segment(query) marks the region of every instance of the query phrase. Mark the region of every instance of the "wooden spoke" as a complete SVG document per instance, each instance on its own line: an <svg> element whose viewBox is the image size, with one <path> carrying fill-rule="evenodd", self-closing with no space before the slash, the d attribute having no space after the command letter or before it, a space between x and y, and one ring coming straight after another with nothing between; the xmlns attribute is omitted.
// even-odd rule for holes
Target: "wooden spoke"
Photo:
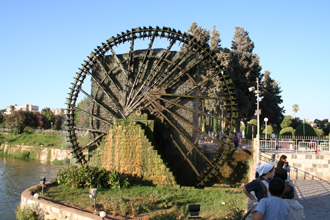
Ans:
<svg viewBox="0 0 330 220"><path fill-rule="evenodd" d="M85 146L81 148L84 149L92 147L94 145L106 135L107 134L102 134L100 135L93 140L93 141L90 142Z"/></svg>
<svg viewBox="0 0 330 220"><path fill-rule="evenodd" d="M90 95L82 89L81 88L81 92L82 92L91 100L99 106L106 110L108 113L112 115L112 116L117 118L119 116L117 115L110 110L109 107L104 104L101 103L95 99Z"/></svg>
<svg viewBox="0 0 330 220"><path fill-rule="evenodd" d="M75 107L75 109L85 113L86 114L103 122L110 125L113 124L112 122L105 119L99 116L95 115L92 114L78 107Z"/></svg>
<svg viewBox="0 0 330 220"><path fill-rule="evenodd" d="M184 109L190 112L197 113L199 115L201 115L216 119L221 120L225 120L227 119L211 115L204 112L195 110L191 108L189 108L183 105L181 105L175 102L171 101L170 100L159 97L156 99L158 99L171 104L172 105L174 105L182 109ZM166 107L166 109L169 107L164 106L165 109Z"/></svg>
<svg viewBox="0 0 330 220"><path fill-rule="evenodd" d="M168 119L156 105L159 105L154 101L152 100L147 98L151 105L154 106L155 110L164 117L164 118L181 136L182 137L189 143L190 147L194 148L198 154L199 153L205 160L210 166L214 166L212 164L206 156L191 142L189 138L185 136L183 132L176 126L174 124L171 120Z"/></svg>
<svg viewBox="0 0 330 220"><path fill-rule="evenodd" d="M89 72L89 74L94 80L98 87L102 89L103 93L111 100L116 104L116 107L115 107L118 112L120 113L122 117L126 118L125 114L122 112L121 107L121 106L114 97L110 95L102 85L97 78L96 78L91 74Z"/></svg>

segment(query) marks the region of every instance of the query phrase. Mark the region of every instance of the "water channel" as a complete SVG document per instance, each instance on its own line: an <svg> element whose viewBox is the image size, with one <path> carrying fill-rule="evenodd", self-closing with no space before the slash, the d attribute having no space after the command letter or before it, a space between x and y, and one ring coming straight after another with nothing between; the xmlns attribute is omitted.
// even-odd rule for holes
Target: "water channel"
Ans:
<svg viewBox="0 0 330 220"><path fill-rule="evenodd" d="M29 160L29 161L22 160L6 157L0 157L0 219L9 220L15 220L15 211L20 201L20 196L23 191L31 186L39 184L40 180L42 176L46 177L47 181L50 180L55 179L57 171L64 166L57 165L53 165L46 163L41 163L38 161Z"/></svg>

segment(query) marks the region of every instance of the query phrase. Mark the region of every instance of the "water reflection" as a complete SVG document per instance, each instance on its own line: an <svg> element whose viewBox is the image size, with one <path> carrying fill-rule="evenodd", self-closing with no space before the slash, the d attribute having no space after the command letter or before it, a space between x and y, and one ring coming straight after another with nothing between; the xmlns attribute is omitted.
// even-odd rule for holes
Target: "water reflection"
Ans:
<svg viewBox="0 0 330 220"><path fill-rule="evenodd" d="M20 160L12 158L0 157L0 219L4 219L8 220L15 219L15 211L17 206L20 201L20 197L22 192L26 189L33 185L39 184L41 175L47 177L47 181L51 179L55 179L57 171L64 166L58 165L51 165L47 163L41 163L37 161L31 161Z"/></svg>

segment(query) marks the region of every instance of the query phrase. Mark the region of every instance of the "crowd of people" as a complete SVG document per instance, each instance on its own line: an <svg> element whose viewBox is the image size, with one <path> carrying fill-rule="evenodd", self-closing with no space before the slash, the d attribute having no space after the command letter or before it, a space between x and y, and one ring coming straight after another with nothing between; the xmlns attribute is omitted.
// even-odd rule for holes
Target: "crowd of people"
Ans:
<svg viewBox="0 0 330 220"><path fill-rule="evenodd" d="M286 155L282 155L277 163L276 168L273 164L265 162L258 166L255 179L244 186L243 191L253 203L253 205L250 210L252 214L250 219L255 220L267 219L272 220L293 220L306 219L303 206L298 201L294 199L294 187L290 183L288 172L290 171L289 163L288 163Z"/></svg>

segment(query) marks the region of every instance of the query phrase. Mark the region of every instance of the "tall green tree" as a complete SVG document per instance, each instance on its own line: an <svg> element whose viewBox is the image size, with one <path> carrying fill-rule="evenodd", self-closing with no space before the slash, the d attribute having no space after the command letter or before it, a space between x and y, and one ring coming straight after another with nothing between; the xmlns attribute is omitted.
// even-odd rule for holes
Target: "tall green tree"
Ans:
<svg viewBox="0 0 330 220"><path fill-rule="evenodd" d="M186 32L189 34L193 36L199 41L201 41L202 44L209 44L210 36L210 31L202 28L201 26L198 26L196 22L193 22L188 31ZM181 52L185 52L188 48L188 45L184 44L183 44L180 49Z"/></svg>
<svg viewBox="0 0 330 220"><path fill-rule="evenodd" d="M278 82L274 80L270 77L270 71L266 71L265 70L263 79L260 90L263 97L263 98L260 102L260 108L262 111L261 118L266 118L266 116L269 120L269 124L271 124L275 127L279 126L283 118L284 108L279 106L281 105L283 101L280 94L281 90Z"/></svg>
<svg viewBox="0 0 330 220"><path fill-rule="evenodd" d="M241 119L244 123L254 115L256 107L256 98L254 93L249 92L248 88L252 86L256 86L256 78L259 78L259 83L262 76L260 73L261 67L259 63L259 56L253 53L254 45L253 41L250 38L247 31L240 27L235 27L236 30L233 39L232 43L231 50L226 49L222 50L221 60L232 80L235 87L235 91L238 105L239 115L239 119L237 123L237 127L239 127Z"/></svg>
<svg viewBox="0 0 330 220"><path fill-rule="evenodd" d="M210 49L214 51L219 53L221 49L221 43L220 34L218 30L216 30L216 26L213 26L213 27L210 38Z"/></svg>

